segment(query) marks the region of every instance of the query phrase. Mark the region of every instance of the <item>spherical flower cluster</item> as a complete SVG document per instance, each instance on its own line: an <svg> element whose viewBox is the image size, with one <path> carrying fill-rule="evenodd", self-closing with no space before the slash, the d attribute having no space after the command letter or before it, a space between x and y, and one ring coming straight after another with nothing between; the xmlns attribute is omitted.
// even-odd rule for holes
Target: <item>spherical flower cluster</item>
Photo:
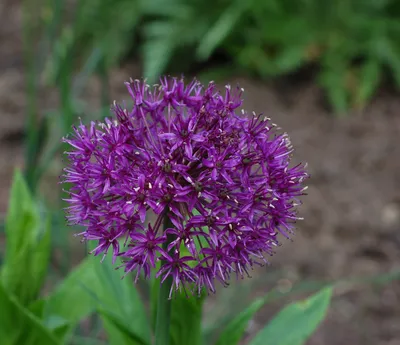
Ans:
<svg viewBox="0 0 400 345"><path fill-rule="evenodd" d="M144 82L132 81L126 84L134 105L130 108L113 103L114 119L75 128L73 136L63 140L72 147L67 153L70 163L65 170L64 181L70 184L67 212L69 223L84 226L83 239L97 241L98 245L93 251L94 255L112 253L113 260L121 256L125 272L134 272L135 281L141 276L149 278L152 269L157 269L157 276L163 281L172 276L171 294L175 288L190 287L200 293L203 288L214 293L216 280L227 286L231 273L243 278L254 265L266 263L265 254L271 255L278 242L278 232L289 238L297 219L296 206L300 204L298 197L304 194L303 182L308 176L302 165L290 166L290 158L293 150L287 135L278 133L268 118L238 110L242 103L242 89L233 90L227 85L224 93L220 93L212 82L206 88L195 80L186 85L182 79L162 78L160 84L151 87Z"/></svg>

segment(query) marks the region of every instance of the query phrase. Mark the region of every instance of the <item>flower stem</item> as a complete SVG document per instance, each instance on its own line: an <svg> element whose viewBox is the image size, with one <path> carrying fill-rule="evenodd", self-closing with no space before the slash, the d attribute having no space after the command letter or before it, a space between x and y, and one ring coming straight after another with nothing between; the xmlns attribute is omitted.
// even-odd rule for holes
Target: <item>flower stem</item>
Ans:
<svg viewBox="0 0 400 345"><path fill-rule="evenodd" d="M158 294L157 314L155 334L155 345L169 345L170 341L170 326L171 306L172 302L169 298L170 291L172 286L172 276L170 276L160 285L159 296ZM169 215L164 215L164 230L173 227L173 225L168 216ZM172 239L168 237L166 242L163 244L163 248L166 252L168 250L168 246Z"/></svg>

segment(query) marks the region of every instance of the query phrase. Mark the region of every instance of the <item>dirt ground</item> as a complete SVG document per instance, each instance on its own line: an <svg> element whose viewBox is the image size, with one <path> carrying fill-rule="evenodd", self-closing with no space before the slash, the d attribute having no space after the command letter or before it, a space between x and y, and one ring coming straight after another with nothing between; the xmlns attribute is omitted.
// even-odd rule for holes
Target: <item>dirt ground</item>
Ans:
<svg viewBox="0 0 400 345"><path fill-rule="evenodd" d="M343 118L335 118L326 108L321 90L308 80L285 79L278 82L267 84L245 79L232 78L229 82L233 84L237 82L245 89L245 109L261 112L270 117L291 136L293 145L297 150L295 156L297 161L308 161L312 178L309 182L309 192L300 211L305 220L300 224L294 241L285 241L271 261L272 265L266 270L259 270L254 274L257 287L249 290L246 297L264 293L263 282L269 271L280 270L284 273L278 283L285 285L306 279L335 280L339 278L379 274L400 269L400 96L392 91L381 90L364 111L354 112ZM400 345L400 282L394 281L380 288L366 287L338 291L327 318L307 345ZM3 2L0 7L0 215L6 211L8 190L13 169L23 164L23 131L26 100L24 94L25 85L20 32L21 17L17 5L12 7ZM129 98L122 83L130 77L140 77L137 67L127 65L113 72L111 81L112 99L121 100ZM276 307L266 306L248 329L251 336L276 311ZM87 92L87 101L98 105L99 93L98 84L94 80Z"/></svg>

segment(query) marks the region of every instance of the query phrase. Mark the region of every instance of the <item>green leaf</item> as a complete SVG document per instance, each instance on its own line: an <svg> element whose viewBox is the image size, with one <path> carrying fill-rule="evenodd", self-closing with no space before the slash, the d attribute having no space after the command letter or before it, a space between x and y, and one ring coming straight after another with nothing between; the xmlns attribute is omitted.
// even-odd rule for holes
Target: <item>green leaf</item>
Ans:
<svg viewBox="0 0 400 345"><path fill-rule="evenodd" d="M1 343L5 345L12 345L16 344L21 345L55 345L60 344L55 335L50 330L46 328L36 316L27 309L22 306L15 297L8 293L1 283L0 286L0 303L1 307L0 320L0 335Z"/></svg>
<svg viewBox="0 0 400 345"><path fill-rule="evenodd" d="M94 47L94 48L90 53L86 60L81 69L75 78L72 89L75 97L81 96L82 91L86 85L88 81L90 76L96 71L100 62L104 55L103 50L98 47Z"/></svg>
<svg viewBox="0 0 400 345"><path fill-rule="evenodd" d="M236 58L238 62L245 70L249 70L258 74L264 78L269 77L275 73L275 66L273 62L266 52L261 46L257 45L249 45L237 50Z"/></svg>
<svg viewBox="0 0 400 345"><path fill-rule="evenodd" d="M143 47L143 51L144 77L148 78L149 82L154 82L161 74L165 69L172 55L175 45L167 40L161 39L153 39L145 43Z"/></svg>
<svg viewBox="0 0 400 345"><path fill-rule="evenodd" d="M400 50L396 44L393 44L397 41L392 41L385 37L381 37L377 46L377 52L382 61L386 63L391 70L393 74L392 75L396 84L399 89L400 87Z"/></svg>
<svg viewBox="0 0 400 345"><path fill-rule="evenodd" d="M42 319L44 310L46 303L47 302L43 299L37 299L29 305L29 311L31 312L40 319Z"/></svg>
<svg viewBox="0 0 400 345"><path fill-rule="evenodd" d="M92 298L88 296L85 287L91 284L97 284L96 277L91 260L86 259L77 267L60 283L56 289L47 299L44 307L43 314L44 323L51 328L55 327L54 331L60 339L65 339L72 331L78 322L91 314L95 309L96 303Z"/></svg>
<svg viewBox="0 0 400 345"><path fill-rule="evenodd" d="M201 321L202 319L202 308L205 296L204 293L199 297L196 295L188 294L188 296L182 291L177 291L175 295L172 298L172 305L170 325L171 329L171 345L192 344L197 345L202 343ZM153 276L150 282L151 306L151 325L153 330L155 330L157 316L158 304L160 289L160 279L157 279ZM184 256L190 253L183 243L181 245L181 255ZM161 265L159 261L156 264L155 272L159 270ZM200 244L196 239L195 243L198 250L200 250ZM201 214L197 210L193 210L193 214L197 215ZM208 228L204 227L202 231L208 231ZM203 246L207 245L203 242Z"/></svg>
<svg viewBox="0 0 400 345"><path fill-rule="evenodd" d="M23 305L29 305L32 301L36 299L43 285L47 272L50 253L50 218L49 214L35 203L32 197L21 173L17 170L14 175L5 227L7 245L3 267L0 275L2 283L7 290L18 298Z"/></svg>
<svg viewBox="0 0 400 345"><path fill-rule="evenodd" d="M155 82L164 71L167 66L172 55L178 43L176 37L179 33L179 27L174 23L166 21L158 21L148 24L145 28L147 39L142 48L143 64L143 73L145 78L148 78L149 82Z"/></svg>
<svg viewBox="0 0 400 345"><path fill-rule="evenodd" d="M132 342L125 344L150 344L150 329L142 301L132 281L128 278L121 280L120 275L115 270L110 257L105 259L102 264L98 257L90 256L83 261L76 269L71 272L48 299L45 310L46 322L51 318L58 317L67 321L71 329L76 323L90 314L97 308L105 325L110 330L109 339L111 344L118 344L119 339L128 337ZM129 330L129 335L121 334L124 330Z"/></svg>
<svg viewBox="0 0 400 345"><path fill-rule="evenodd" d="M66 320L60 317L56 316L53 316L46 320L45 326L52 331L55 336L60 340L60 342L64 343L65 339L69 332L72 328L70 323Z"/></svg>
<svg viewBox="0 0 400 345"><path fill-rule="evenodd" d="M172 298L172 306L170 323L171 335L171 345L182 345L189 344L198 345L202 344L202 310L205 297L204 291L200 296L190 294L186 295L186 291L177 291L175 295ZM152 302L151 306L152 310L152 318L153 326L154 328L156 317L158 296L160 288L160 283L159 279L153 279L151 295ZM190 253L183 243L181 245L181 255L183 256ZM200 250L201 246L200 247L201 238L195 241L196 249ZM201 214L197 210L193 210L193 214L197 215ZM203 226L202 231L208 232L208 228ZM202 245L205 246L208 244L204 242ZM190 266L193 263L189 262Z"/></svg>
<svg viewBox="0 0 400 345"><path fill-rule="evenodd" d="M115 267L120 266L121 262L118 258L116 263L112 265L112 259L109 254L101 264L97 256L88 258L95 276L94 280L85 286L88 294L96 303L97 310L99 311L103 320L117 328L121 332L128 336L133 341L128 344L150 344L150 326L142 300L132 280L130 275L124 279L121 279L121 274L115 271ZM113 343L118 344L117 339L109 339ZM112 332L111 337L116 334L116 330ZM128 329L129 333L125 333Z"/></svg>
<svg viewBox="0 0 400 345"><path fill-rule="evenodd" d="M70 26L65 26L56 41L53 47L53 51L51 53L51 57L48 59L43 72L46 83L52 85L58 82L65 67L64 65L71 63L71 59L70 52L72 50L74 42L74 32Z"/></svg>
<svg viewBox="0 0 400 345"><path fill-rule="evenodd" d="M150 343L145 341L129 328L126 323L122 322L120 318L104 311L100 311L100 314L103 321L104 327L107 333L108 341L110 345L150 345Z"/></svg>
<svg viewBox="0 0 400 345"><path fill-rule="evenodd" d="M205 299L204 294L200 297L190 295L188 296L181 292L176 294L172 301L171 322L171 345L185 345L189 344L194 345L198 345L202 344L202 334L201 330L202 312L203 303Z"/></svg>
<svg viewBox="0 0 400 345"><path fill-rule="evenodd" d="M215 345L233 345L238 344L245 331L247 326L249 322L253 317L256 312L264 305L267 299L265 298L261 298L254 301L248 308L243 311L232 320L222 332L219 337Z"/></svg>
<svg viewBox="0 0 400 345"><path fill-rule="evenodd" d="M95 272L93 268L93 264L89 257L87 258L66 277L58 286L52 295L50 295L47 301L45 309L45 314L47 319L56 316L60 317L74 324L92 313L95 309L96 303L92 298L88 297L85 287L86 286L97 284Z"/></svg>
<svg viewBox="0 0 400 345"><path fill-rule="evenodd" d="M278 314L269 324L260 331L250 343L250 345L301 345L307 340L316 329L325 316L332 296L332 287L326 287L316 294L305 300L293 303L287 306L282 310Z"/></svg>
<svg viewBox="0 0 400 345"><path fill-rule="evenodd" d="M371 59L362 65L360 72L360 75L358 88L356 91L356 96L354 102L356 106L361 107L365 106L366 102L371 98L373 94L376 90L379 85L381 78L381 66L378 60Z"/></svg>
<svg viewBox="0 0 400 345"><path fill-rule="evenodd" d="M248 5L250 1L234 1L232 5L228 9L224 10L222 14L215 24L210 29L199 44L197 51L197 57L203 60L207 59L229 34L242 16Z"/></svg>
<svg viewBox="0 0 400 345"><path fill-rule="evenodd" d="M291 45L284 48L275 58L276 74L281 74L290 72L301 66L304 61L305 57L304 50L304 46L300 45Z"/></svg>
<svg viewBox="0 0 400 345"><path fill-rule="evenodd" d="M332 106L337 114L343 114L348 108L348 101L349 95L346 89L346 70L341 68L335 69L326 68L321 74L319 80L326 90L329 101Z"/></svg>
<svg viewBox="0 0 400 345"><path fill-rule="evenodd" d="M38 319L42 320L44 326L52 332L56 337L58 339L63 342L68 333L72 329L70 322L59 316L51 314L52 315L46 315L47 300L43 299L36 299L29 307L29 311L33 313Z"/></svg>

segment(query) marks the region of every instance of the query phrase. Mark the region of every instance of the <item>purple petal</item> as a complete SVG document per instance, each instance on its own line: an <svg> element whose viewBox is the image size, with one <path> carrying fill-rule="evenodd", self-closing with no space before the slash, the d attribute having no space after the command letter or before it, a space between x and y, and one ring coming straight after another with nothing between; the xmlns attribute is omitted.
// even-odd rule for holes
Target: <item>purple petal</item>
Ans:
<svg viewBox="0 0 400 345"><path fill-rule="evenodd" d="M193 134L191 137L192 140L196 142L203 142L205 141L205 137L203 135L199 134Z"/></svg>
<svg viewBox="0 0 400 345"><path fill-rule="evenodd" d="M203 165L209 168L213 168L214 166L214 162L211 161L207 159L203 159L202 162Z"/></svg>
<svg viewBox="0 0 400 345"><path fill-rule="evenodd" d="M163 134L158 134L159 138L163 139L164 140L175 140L177 138L176 134L172 133L161 133Z"/></svg>
<svg viewBox="0 0 400 345"><path fill-rule="evenodd" d="M146 207L144 205L140 205L139 210L138 209L139 213L140 219L143 224L145 222L146 214Z"/></svg>

